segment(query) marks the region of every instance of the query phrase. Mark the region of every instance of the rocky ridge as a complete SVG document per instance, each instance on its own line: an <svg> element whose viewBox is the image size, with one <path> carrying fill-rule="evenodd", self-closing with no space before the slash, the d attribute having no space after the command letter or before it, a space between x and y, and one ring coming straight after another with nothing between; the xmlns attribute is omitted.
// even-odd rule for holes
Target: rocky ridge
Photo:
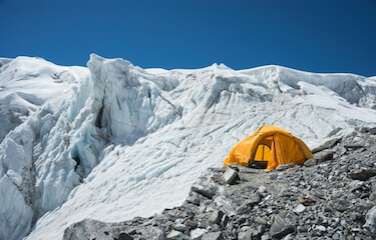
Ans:
<svg viewBox="0 0 376 240"><path fill-rule="evenodd" d="M367 240L375 239L376 233L376 128L361 128L348 135L333 139L313 150L314 158L306 161L304 165L284 165L269 173L260 170L234 166L226 169L212 168L199 178L192 187L188 197L181 206L165 210L161 213L148 218L137 217L132 220L118 223L106 223L89 219L71 225L64 233L64 240L89 240L176 239L216 240L225 239L251 240L285 239L341 239Z"/></svg>

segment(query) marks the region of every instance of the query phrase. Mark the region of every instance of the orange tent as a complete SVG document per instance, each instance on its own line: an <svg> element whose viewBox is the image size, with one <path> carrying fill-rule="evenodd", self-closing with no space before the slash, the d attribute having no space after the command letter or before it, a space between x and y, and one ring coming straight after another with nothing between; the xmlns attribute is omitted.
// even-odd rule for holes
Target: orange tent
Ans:
<svg viewBox="0 0 376 240"><path fill-rule="evenodd" d="M232 147L227 157L224 161L225 165L237 164L245 166L250 166L253 161L267 161L267 170L272 170L282 164L294 163L301 164L306 160L312 157L312 153L304 142L285 130L272 125L264 125L252 134L242 140Z"/></svg>

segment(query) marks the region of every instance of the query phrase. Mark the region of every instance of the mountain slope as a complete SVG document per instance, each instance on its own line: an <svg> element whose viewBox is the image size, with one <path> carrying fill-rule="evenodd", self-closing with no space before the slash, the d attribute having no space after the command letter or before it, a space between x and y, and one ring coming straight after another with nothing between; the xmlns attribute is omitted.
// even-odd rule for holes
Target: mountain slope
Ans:
<svg viewBox="0 0 376 240"><path fill-rule="evenodd" d="M195 70L177 70L141 69L122 59L105 59L92 54L88 66L90 76L83 75L67 97L53 109L46 103L6 136L0 145L0 177L7 179L22 179L19 189L15 191L23 197L23 201L14 202L29 209L25 212L19 207L13 214L26 222L25 227L39 218L28 239L46 239L61 238L64 229L71 224L88 217L106 221L116 221L129 219L135 216L149 216L165 208L174 206L182 202L188 193L190 186L207 167L220 166L226 154L232 145L264 123L276 124L289 130L306 141L311 146L315 146L328 137L343 134L358 126L374 124L376 119L375 102L376 83L374 79L351 74L314 74L276 66L268 66L245 70L235 71L223 65L217 65ZM17 229L13 221L12 228L0 228L3 236ZM23 156L26 160L13 159L14 153ZM17 162L19 166L9 168L8 162ZM0 208L0 212L9 214L10 208ZM19 239L25 231L10 239Z"/></svg>
<svg viewBox="0 0 376 240"><path fill-rule="evenodd" d="M209 168L194 183L186 200L182 205L164 210L159 214L146 218L139 217L123 222L107 223L96 220L86 219L70 226L64 233L64 240L100 239L105 240L122 239L147 240L176 239L236 239L240 240L261 239L352 239L373 240L376 236L376 191L375 187L376 181L376 128L361 128L350 134L332 139L315 149L314 157L301 165L288 164L280 166L272 172L238 166L229 168Z"/></svg>

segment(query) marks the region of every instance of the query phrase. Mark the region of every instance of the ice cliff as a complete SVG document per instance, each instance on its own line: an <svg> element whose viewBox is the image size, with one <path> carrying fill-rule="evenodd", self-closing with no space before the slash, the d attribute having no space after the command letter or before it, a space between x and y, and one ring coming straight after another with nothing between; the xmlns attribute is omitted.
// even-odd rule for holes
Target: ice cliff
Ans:
<svg viewBox="0 0 376 240"><path fill-rule="evenodd" d="M154 69L143 69L121 59L106 59L92 54L87 68L57 66L42 59L23 57L0 60L0 199L0 239L18 240L30 233L27 239L61 239L64 229L71 224L88 217L104 221L117 221L129 219L135 216L149 216L164 209L181 203L188 193L190 186L206 168L221 165L224 157L232 145L264 123L275 124L290 130L303 139L311 146L315 146L326 138L348 132L354 127L376 124L376 79L352 74L323 74L309 73L278 66L267 66L244 70L233 70L221 64L193 70L181 69L172 70Z"/></svg>

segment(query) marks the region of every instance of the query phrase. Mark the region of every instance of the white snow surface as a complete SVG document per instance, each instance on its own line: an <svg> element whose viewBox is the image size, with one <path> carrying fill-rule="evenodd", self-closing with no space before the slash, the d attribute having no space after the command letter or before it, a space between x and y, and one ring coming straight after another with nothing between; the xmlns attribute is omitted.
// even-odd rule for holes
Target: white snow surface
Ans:
<svg viewBox="0 0 376 240"><path fill-rule="evenodd" d="M184 200L192 184L208 167L221 166L225 157L231 146L264 123L275 124L287 129L304 140L312 147L335 135L348 133L353 127L376 124L376 79L352 74L321 74L305 72L274 65L242 70L234 70L218 63L202 69L142 69L122 59L106 59L93 54L88 63L88 68L58 66L41 59L22 57L14 59L0 59L0 134L0 179L0 239L18 240L27 235L28 240L61 239L64 229L75 222L88 218L114 222L121 221L137 216L150 216L166 208L176 206ZM12 120L15 114L17 121Z"/></svg>

